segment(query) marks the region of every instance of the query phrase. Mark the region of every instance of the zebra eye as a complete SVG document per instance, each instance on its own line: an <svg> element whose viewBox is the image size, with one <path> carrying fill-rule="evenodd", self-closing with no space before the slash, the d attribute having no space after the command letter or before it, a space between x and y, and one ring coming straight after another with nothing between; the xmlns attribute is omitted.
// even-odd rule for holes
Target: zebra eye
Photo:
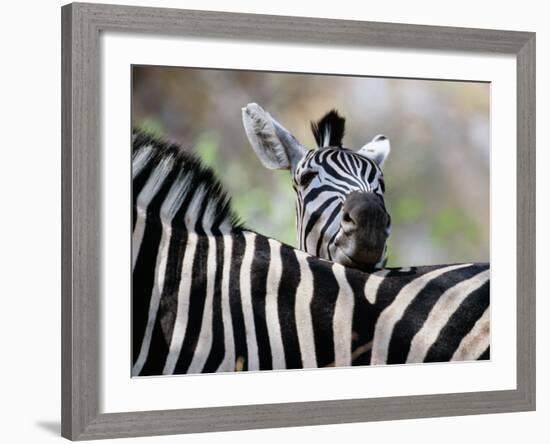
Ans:
<svg viewBox="0 0 550 444"><path fill-rule="evenodd" d="M301 175L299 179L299 185L306 188L317 175L318 173L315 171L307 171Z"/></svg>

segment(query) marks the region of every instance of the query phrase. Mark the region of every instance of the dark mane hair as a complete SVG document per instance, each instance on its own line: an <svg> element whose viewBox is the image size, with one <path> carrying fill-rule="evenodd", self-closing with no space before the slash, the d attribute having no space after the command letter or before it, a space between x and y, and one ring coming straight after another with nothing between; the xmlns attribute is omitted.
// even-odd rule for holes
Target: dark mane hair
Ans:
<svg viewBox="0 0 550 444"><path fill-rule="evenodd" d="M165 161L170 170L162 185L167 194L172 193L183 208L190 205L193 199L198 193L203 193L198 210L197 218L200 222L208 206L209 216L213 219L212 228L213 232L217 232L224 223L229 225L233 230L243 229L243 224L232 210L230 198L212 169L204 164L195 154L186 151L179 145L148 134L139 130L134 130L132 136L132 160L134 221L137 204L137 195L149 177L152 171ZM172 227L186 228L184 218L172 220ZM197 223L197 231L201 230Z"/></svg>
<svg viewBox="0 0 550 444"><path fill-rule="evenodd" d="M341 147L345 128L345 118L341 117L335 109L333 109L327 113L317 122L311 122L311 128L318 147L321 148L329 146L336 147Z"/></svg>

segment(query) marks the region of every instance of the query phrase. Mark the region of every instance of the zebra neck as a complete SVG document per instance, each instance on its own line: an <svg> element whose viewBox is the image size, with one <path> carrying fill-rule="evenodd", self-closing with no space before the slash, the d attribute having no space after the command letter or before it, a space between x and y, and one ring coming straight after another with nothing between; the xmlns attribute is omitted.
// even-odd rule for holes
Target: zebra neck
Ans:
<svg viewBox="0 0 550 444"><path fill-rule="evenodd" d="M338 342L364 344L371 339L374 324L364 294L366 274L309 255L277 241L247 230L242 230L219 236L174 232L170 238L164 236L158 243L156 266L134 271L134 301L145 301L143 310L150 306L139 291L147 292L149 288L162 288L162 292L157 293L160 321L165 343L176 351L160 371L165 373L207 371L232 371L240 357L244 357L247 369L316 367L330 365L348 365L352 360L352 348L340 346ZM207 352L203 355L188 350L176 325L185 325L191 334L188 344L200 343L198 326L205 316L223 331L225 354L219 361L211 362ZM178 313L178 307L189 307L189 313ZM281 324L289 329L280 332ZM153 284L161 276L162 282ZM240 333L234 337L232 329ZM179 315L184 320L175 322ZM138 365L134 373L140 373ZM148 278L149 284L142 282Z"/></svg>
<svg viewBox="0 0 550 444"><path fill-rule="evenodd" d="M241 224L231 208L230 200L211 169L203 165L197 157L182 150L179 146L162 142L137 132L134 136L132 162L134 210L134 230L147 224L161 224L164 229L170 231L174 230L188 233L209 234L226 234L242 228Z"/></svg>

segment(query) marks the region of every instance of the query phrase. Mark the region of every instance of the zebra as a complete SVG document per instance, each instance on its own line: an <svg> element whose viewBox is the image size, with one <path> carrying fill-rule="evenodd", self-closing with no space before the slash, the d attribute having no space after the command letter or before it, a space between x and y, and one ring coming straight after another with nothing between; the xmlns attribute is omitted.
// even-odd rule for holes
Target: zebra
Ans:
<svg viewBox="0 0 550 444"><path fill-rule="evenodd" d="M134 132L132 155L133 202L132 263L132 377L142 376L310 368L358 365L489 359L489 264L461 264L364 271L314 256L247 229L232 210L230 200L216 176L193 155L176 146L139 132Z"/></svg>
<svg viewBox="0 0 550 444"><path fill-rule="evenodd" d="M390 152L390 141L383 135L378 135L356 152L342 146L346 120L333 109L316 123L311 123L318 149L309 150L299 143L293 135L268 113L255 103L251 103L242 109L242 119L249 141L262 164L269 169L286 169L291 171L293 187L296 193L296 218L298 241L298 248L313 255L351 267L367 270L384 266L387 258L387 240L391 231L391 219L384 202L385 183L381 169Z"/></svg>

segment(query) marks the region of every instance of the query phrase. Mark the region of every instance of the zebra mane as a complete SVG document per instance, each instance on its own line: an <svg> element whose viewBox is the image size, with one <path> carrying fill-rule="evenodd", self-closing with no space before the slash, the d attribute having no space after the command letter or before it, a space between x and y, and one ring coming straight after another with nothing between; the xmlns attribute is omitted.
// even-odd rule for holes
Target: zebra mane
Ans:
<svg viewBox="0 0 550 444"><path fill-rule="evenodd" d="M344 135L345 123L345 118L341 117L335 109L333 109L327 113L317 122L311 122L311 128L318 147L321 148L329 146L334 147L341 147Z"/></svg>
<svg viewBox="0 0 550 444"><path fill-rule="evenodd" d="M132 136L132 164L134 207L148 213L158 211L161 222L169 221L172 227L194 232L204 232L203 227L205 223L214 234L243 229L243 224L232 210L231 200L211 168L204 165L196 155L186 151L179 145L147 134L139 130L134 130ZM156 200L164 192L163 201L157 209L143 208L138 195L150 193Z"/></svg>

